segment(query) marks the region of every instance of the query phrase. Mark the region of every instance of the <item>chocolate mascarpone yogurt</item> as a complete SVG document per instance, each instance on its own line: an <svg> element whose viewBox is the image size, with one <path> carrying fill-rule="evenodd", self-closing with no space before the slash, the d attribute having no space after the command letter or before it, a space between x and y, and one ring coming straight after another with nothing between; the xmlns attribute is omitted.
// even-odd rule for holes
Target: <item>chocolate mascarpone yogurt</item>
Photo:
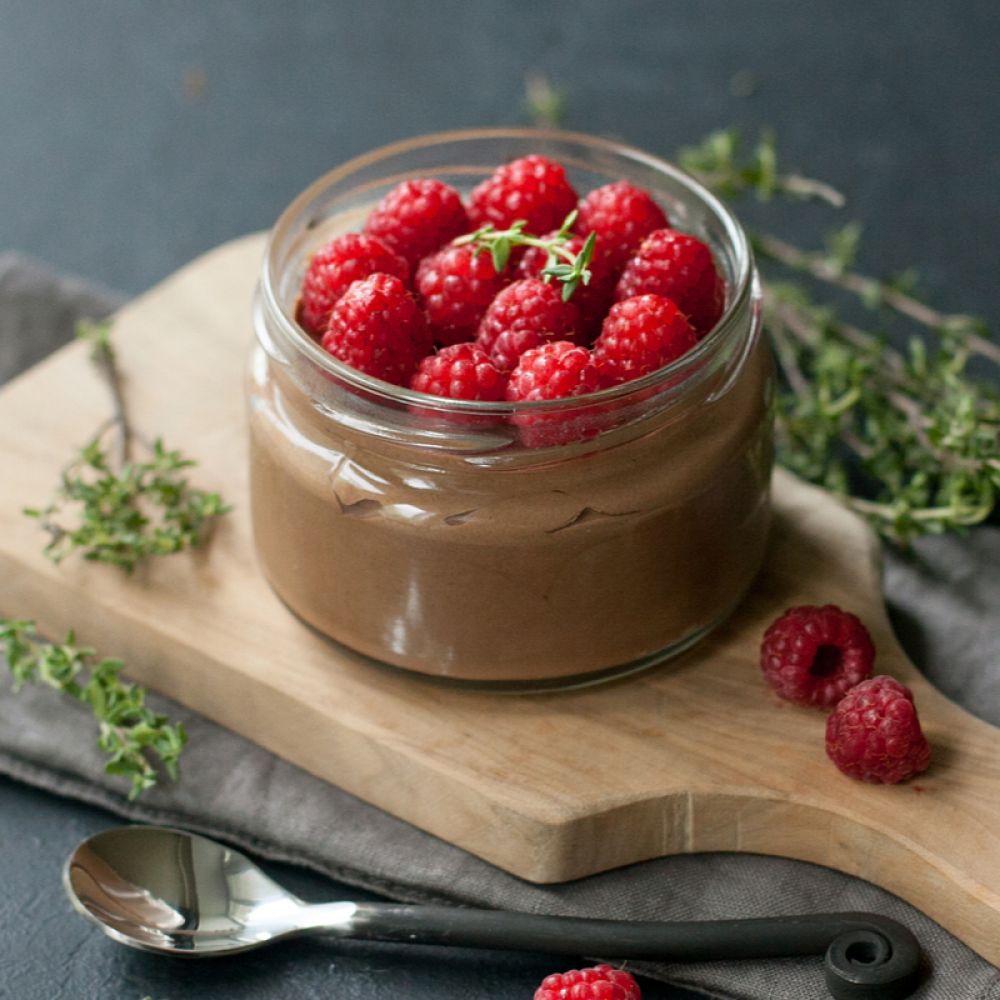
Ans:
<svg viewBox="0 0 1000 1000"><path fill-rule="evenodd" d="M594 679L656 663L690 645L726 617L747 590L762 561L768 525L771 454L771 358L760 328L760 300L747 239L729 212L682 171L636 150L584 136L505 130L423 137L355 160L318 181L288 208L271 234L255 311L256 340L249 378L252 512L258 556L271 585L294 613L330 638L381 662L441 678L531 686ZM394 387L346 367L322 351L294 322L295 295L310 254L336 231L356 228L365 210L404 176L435 176L466 190L501 163L535 151L563 161L579 191L622 178L653 192L676 224L710 243L727 285L727 309L720 323L687 355L659 372L591 396L543 403L495 404L437 399ZM589 428L586 439L547 447L524 447L517 422L540 418Z"/></svg>

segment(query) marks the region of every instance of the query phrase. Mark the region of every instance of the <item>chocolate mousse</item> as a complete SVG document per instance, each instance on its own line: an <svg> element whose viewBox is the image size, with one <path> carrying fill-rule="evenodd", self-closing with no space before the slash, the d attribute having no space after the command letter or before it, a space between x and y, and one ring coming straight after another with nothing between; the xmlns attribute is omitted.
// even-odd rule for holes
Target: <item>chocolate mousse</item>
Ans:
<svg viewBox="0 0 1000 1000"><path fill-rule="evenodd" d="M714 625L738 603L760 565L768 526L771 426L769 413L770 355L759 334L736 378L722 369L665 413L652 416L616 436L546 453L514 448L508 460L483 465L476 456L395 443L337 423L315 406L290 375L260 352L251 387L251 484L256 542L263 568L278 594L302 619L338 641L378 660L422 673L469 680L529 682L586 675L656 659Z"/></svg>

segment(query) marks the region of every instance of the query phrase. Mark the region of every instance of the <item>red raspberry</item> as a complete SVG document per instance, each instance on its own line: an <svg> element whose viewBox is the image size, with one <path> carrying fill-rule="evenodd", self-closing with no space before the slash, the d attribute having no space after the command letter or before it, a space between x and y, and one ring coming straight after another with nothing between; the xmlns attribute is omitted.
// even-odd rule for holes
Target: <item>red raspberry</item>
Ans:
<svg viewBox="0 0 1000 1000"><path fill-rule="evenodd" d="M598 373L586 349L566 341L548 342L521 355L508 383L507 400L515 401L548 400L573 397L596 391L600 388Z"/></svg>
<svg viewBox="0 0 1000 1000"><path fill-rule="evenodd" d="M639 985L631 974L607 965L550 975L544 979L534 995L534 1000L640 1000L641 996Z"/></svg>
<svg viewBox="0 0 1000 1000"><path fill-rule="evenodd" d="M656 294L674 300L697 331L703 334L715 326L723 312L725 290L709 247L695 237L668 228L655 231L646 237L635 256L629 260L616 287L615 298L621 300L643 294Z"/></svg>
<svg viewBox="0 0 1000 1000"><path fill-rule="evenodd" d="M499 167L492 176L480 183L470 194L468 212L476 228L490 223L498 229L508 229L515 221L525 220L528 233L537 234L558 228L576 205L577 194L567 180L564 168L560 164L539 155L529 155Z"/></svg>
<svg viewBox="0 0 1000 1000"><path fill-rule="evenodd" d="M845 694L827 720L826 743L827 755L844 774L870 783L895 784L927 769L931 753L929 745L922 731L910 690L893 678L881 675L859 683Z"/></svg>
<svg viewBox="0 0 1000 1000"><path fill-rule="evenodd" d="M395 253L381 240L365 234L347 233L322 246L312 257L303 282L297 315L298 320L307 331L316 336L322 335L326 329L333 306L353 282L375 273L391 274L406 283L410 276L409 266L404 258Z"/></svg>
<svg viewBox="0 0 1000 1000"><path fill-rule="evenodd" d="M479 324L490 303L506 283L506 273L496 273L490 253L482 252L476 254L470 245L447 247L420 262L416 276L416 287L422 299L436 342L445 345L474 339Z"/></svg>
<svg viewBox="0 0 1000 1000"><path fill-rule="evenodd" d="M444 348L435 354L425 357L420 363L410 383L411 389L437 396L455 399L501 401L505 400L506 377L489 358L488 354L472 343L458 343Z"/></svg>
<svg viewBox="0 0 1000 1000"><path fill-rule="evenodd" d="M613 301L616 274L607 255L603 253L601 242L598 240L593 258L589 266L592 278L588 284L580 283L574 291L570 301L579 311L581 323L581 334L591 341L599 334L602 321ZM517 265L518 273L525 278L539 278L548 261L548 251L538 247L526 247ZM573 253L578 255L583 247L585 238L577 234L572 234L564 246ZM558 234L554 230L543 238L550 240Z"/></svg>
<svg viewBox="0 0 1000 1000"><path fill-rule="evenodd" d="M365 232L381 240L394 251L406 259L411 268L415 268L420 260L456 237L470 231L472 227L458 192L449 185L434 179L415 179L404 181L388 192L367 218Z"/></svg>
<svg viewBox="0 0 1000 1000"><path fill-rule="evenodd" d="M423 313L400 279L388 274L375 274L352 283L333 307L328 328L322 339L322 347L336 358L361 371L397 385L407 385L419 359L429 352L430 340Z"/></svg>
<svg viewBox="0 0 1000 1000"><path fill-rule="evenodd" d="M561 284L547 283L535 278L517 280L500 291L488 308L479 326L476 342L480 348L490 354L494 363L502 370L509 371L515 367L520 356L527 350L539 346L546 341L575 340L580 323L578 310L572 302L562 302Z"/></svg>
<svg viewBox="0 0 1000 1000"><path fill-rule="evenodd" d="M645 237L655 230L667 227L669 222L664 212L647 192L622 180L594 189L579 203L579 214L575 226L576 231L586 236L592 231L596 231L614 265L620 269Z"/></svg>
<svg viewBox="0 0 1000 1000"><path fill-rule="evenodd" d="M697 344L697 336L687 319L672 300L651 294L627 299L612 306L603 324L601 333L594 345L594 361L600 370L604 386L620 384L661 368L680 357Z"/></svg>
<svg viewBox="0 0 1000 1000"><path fill-rule="evenodd" d="M780 696L797 704L830 707L836 704L848 691L871 675L876 650L867 629L856 616L833 605L792 607L767 628L761 645L760 664L766 678Z"/></svg>
<svg viewBox="0 0 1000 1000"><path fill-rule="evenodd" d="M507 385L506 398L511 402L570 398L594 392L600 388L600 376L588 350L567 341L552 341L527 351L520 357ZM520 427L522 442L529 447L544 447L562 444L592 436L597 430L594 409L577 409L568 413L519 413L511 421Z"/></svg>

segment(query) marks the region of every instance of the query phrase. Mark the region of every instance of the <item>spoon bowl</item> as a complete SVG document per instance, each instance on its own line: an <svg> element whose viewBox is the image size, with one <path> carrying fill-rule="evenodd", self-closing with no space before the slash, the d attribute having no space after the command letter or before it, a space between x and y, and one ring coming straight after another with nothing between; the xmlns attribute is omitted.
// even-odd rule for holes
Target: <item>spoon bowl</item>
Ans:
<svg viewBox="0 0 1000 1000"><path fill-rule="evenodd" d="M339 903L317 908L308 905L277 884L240 852L202 836L170 828L124 827L101 832L79 845L64 866L64 885L75 908L120 943L149 951L183 955L231 954L259 947L273 940L315 929L321 908L326 916L346 921L356 908L354 903Z"/></svg>

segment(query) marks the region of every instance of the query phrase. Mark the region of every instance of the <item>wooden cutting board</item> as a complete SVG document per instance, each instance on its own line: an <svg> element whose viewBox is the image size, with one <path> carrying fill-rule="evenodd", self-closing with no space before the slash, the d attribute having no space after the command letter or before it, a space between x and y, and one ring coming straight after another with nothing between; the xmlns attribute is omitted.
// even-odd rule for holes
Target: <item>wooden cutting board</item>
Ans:
<svg viewBox="0 0 1000 1000"><path fill-rule="evenodd" d="M767 565L744 606L726 626L675 663L598 687L561 693L509 696L449 688L374 665L319 638L290 615L257 572L248 515L242 378L251 339L250 301L264 243L255 235L211 251L121 311L113 330L136 427L199 459L196 481L236 504L205 552L168 558L127 578L113 568L71 561L56 567L40 555L44 536L19 510L47 499L67 457L109 413L108 394L78 344L59 352L0 391L0 610L34 619L51 635L74 625L83 641L127 660L129 674L326 780L527 880L558 882L673 852L744 851L787 856L827 865L875 882L921 908L991 961L1000 961L1000 734L937 694L906 659L891 632L880 594L877 541L865 525L824 493L779 472L775 484L777 517ZM878 647L878 668L911 684L934 752L934 768L914 782L895 787L867 786L842 776L824 756L824 715L781 703L762 683L755 660L764 626L788 605L826 601L852 608L869 624Z"/></svg>

